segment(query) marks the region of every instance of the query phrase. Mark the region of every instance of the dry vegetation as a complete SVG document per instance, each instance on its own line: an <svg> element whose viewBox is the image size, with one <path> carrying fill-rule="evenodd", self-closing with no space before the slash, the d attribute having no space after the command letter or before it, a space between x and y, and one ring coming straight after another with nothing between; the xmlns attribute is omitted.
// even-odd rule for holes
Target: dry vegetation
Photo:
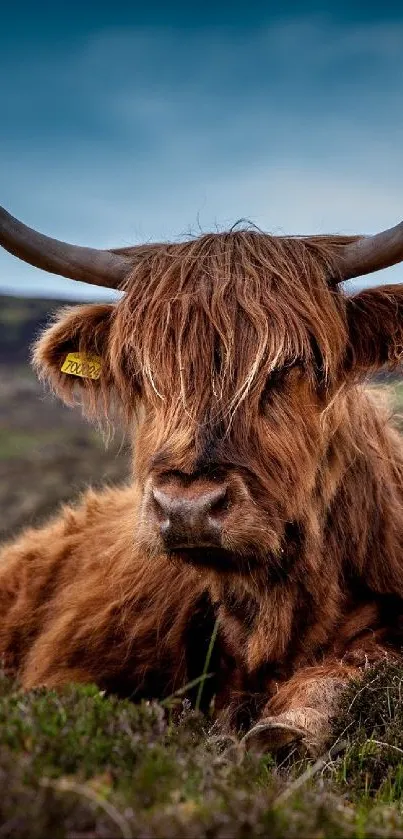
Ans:
<svg viewBox="0 0 403 839"><path fill-rule="evenodd" d="M202 718L176 697L162 705L137 705L103 696L95 686L66 688L61 694L39 690L24 695L6 677L0 677L0 837L86 837L102 837L207 837L221 839L266 836L329 839L340 837L403 837L403 669L391 664L368 672L364 684L350 686L323 759L313 763L295 754L259 757L245 753L240 740L223 738L207 716ZM76 496L86 485L124 480L128 473L129 457L118 436L106 451L101 437L76 414L46 397L27 368L27 346L51 304L3 299L0 320L0 530L2 538L10 536L29 521L40 521L64 501ZM403 384L393 383L398 405L403 404Z"/></svg>

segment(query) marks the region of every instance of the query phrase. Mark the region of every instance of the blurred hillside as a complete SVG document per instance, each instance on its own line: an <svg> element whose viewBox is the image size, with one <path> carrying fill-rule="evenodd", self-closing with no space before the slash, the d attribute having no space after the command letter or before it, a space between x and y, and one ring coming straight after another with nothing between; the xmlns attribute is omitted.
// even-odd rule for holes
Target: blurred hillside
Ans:
<svg viewBox="0 0 403 839"><path fill-rule="evenodd" d="M5 296L0 296L0 364L7 364L28 363L29 353L29 347L33 340L48 320L53 311L66 304L55 300L37 299L29 299Z"/></svg>
<svg viewBox="0 0 403 839"><path fill-rule="evenodd" d="M82 419L78 411L69 409L45 393L42 386L37 381L29 366L29 346L55 310L66 305L65 301L60 302L40 299L31 300L2 296L0 300L0 541L11 536L26 524L43 521L61 502L74 498L87 486L121 481L128 474L129 456L119 436L106 448L100 434Z"/></svg>

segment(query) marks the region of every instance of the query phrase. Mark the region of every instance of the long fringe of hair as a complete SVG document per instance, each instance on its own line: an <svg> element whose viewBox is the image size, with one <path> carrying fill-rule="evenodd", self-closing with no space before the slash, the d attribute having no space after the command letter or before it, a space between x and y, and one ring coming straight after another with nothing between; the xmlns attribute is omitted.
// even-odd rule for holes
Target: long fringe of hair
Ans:
<svg viewBox="0 0 403 839"><path fill-rule="evenodd" d="M207 234L186 242L145 248L143 260L136 261L123 289L124 295L116 305L96 305L74 308L68 317L64 311L52 327L47 329L34 349L34 360L40 375L50 379L55 390L69 405L81 400L87 414L94 416L109 415L113 392L126 418L132 418L142 392L149 399L169 403L171 412L182 411L195 419L209 413L228 422L242 402L257 400L267 378L277 369L298 362L304 363L309 374L319 364L323 378L330 381L335 374L346 342L346 320L342 294L335 288L337 257L340 248L355 238L338 236L276 237L251 229ZM99 380L79 379L59 373L63 356L72 349L102 355L102 374ZM129 256L131 249L119 249Z"/></svg>

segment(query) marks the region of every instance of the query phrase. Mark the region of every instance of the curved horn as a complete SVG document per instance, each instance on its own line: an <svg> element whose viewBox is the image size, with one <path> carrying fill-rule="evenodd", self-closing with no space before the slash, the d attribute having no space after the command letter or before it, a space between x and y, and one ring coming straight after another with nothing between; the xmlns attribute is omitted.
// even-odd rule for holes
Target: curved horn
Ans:
<svg viewBox="0 0 403 839"><path fill-rule="evenodd" d="M383 269L403 261L403 221L394 227L372 236L363 236L345 246L341 252L337 266L338 272L336 283Z"/></svg>
<svg viewBox="0 0 403 839"><path fill-rule="evenodd" d="M0 207L0 245L8 251L22 260L45 271L90 284L118 289L133 267L133 259L110 251L90 248L69 244L46 236L30 228L12 216L4 209Z"/></svg>

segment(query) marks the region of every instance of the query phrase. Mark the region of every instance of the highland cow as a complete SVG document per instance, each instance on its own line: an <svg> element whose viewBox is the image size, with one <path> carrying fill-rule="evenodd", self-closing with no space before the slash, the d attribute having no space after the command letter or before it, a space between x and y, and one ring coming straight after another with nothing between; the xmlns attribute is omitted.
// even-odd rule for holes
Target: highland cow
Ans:
<svg viewBox="0 0 403 839"><path fill-rule="evenodd" d="M3 549L0 582L0 651L7 667L18 675L24 687L59 686L71 681L96 682L102 689L135 699L167 697L202 675L212 633L216 636L203 693L204 706L214 701L215 713L255 721L249 737L272 749L299 738L313 749L321 747L342 686L384 656L400 656L403 633L403 453L402 439L364 385L369 374L398 365L403 351L403 286L389 285L346 296L339 282L403 261L403 224L373 237L274 237L251 228L204 235L182 243L147 245L104 252L68 245L40 235L1 211L0 243L13 254L37 267L75 279L121 289L125 293L116 304L83 305L62 311L35 344L33 359L39 375L67 405L80 402L87 416L115 422L119 413L133 439L133 480L124 487L86 493L76 505L65 507L46 527L28 530ZM65 362L70 353L79 353L77 366Z"/></svg>

